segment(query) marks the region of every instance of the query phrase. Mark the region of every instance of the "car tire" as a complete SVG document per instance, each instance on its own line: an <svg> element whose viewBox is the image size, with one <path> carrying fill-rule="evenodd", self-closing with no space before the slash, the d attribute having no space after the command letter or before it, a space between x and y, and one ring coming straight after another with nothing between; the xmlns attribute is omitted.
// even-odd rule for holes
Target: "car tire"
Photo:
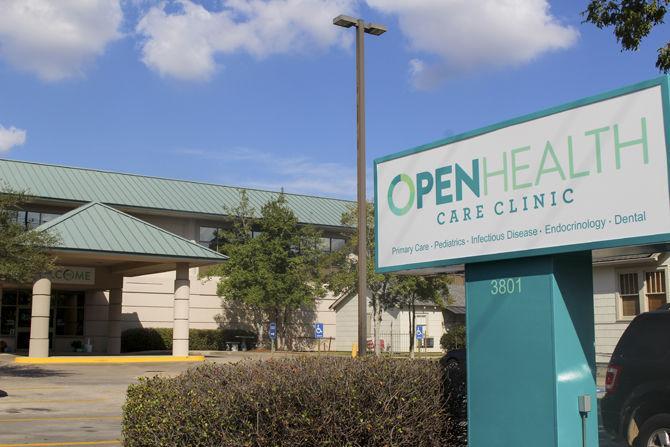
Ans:
<svg viewBox="0 0 670 447"><path fill-rule="evenodd" d="M659 441L658 436L668 436L670 439L670 414L663 413L655 415L646 420L642 426L641 426L639 434L634 443L634 447L653 447L667 445L657 441Z"/></svg>

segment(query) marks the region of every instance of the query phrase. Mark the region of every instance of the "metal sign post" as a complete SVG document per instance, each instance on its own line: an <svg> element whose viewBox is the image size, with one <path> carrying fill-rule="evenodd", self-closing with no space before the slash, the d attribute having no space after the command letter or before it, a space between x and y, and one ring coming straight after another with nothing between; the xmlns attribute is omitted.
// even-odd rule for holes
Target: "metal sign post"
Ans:
<svg viewBox="0 0 670 447"><path fill-rule="evenodd" d="M418 352L420 355L421 351L421 346L423 345L423 341L425 336L425 326L423 325L417 325L416 327L415 336L416 340L421 343L418 347Z"/></svg>
<svg viewBox="0 0 670 447"><path fill-rule="evenodd" d="M269 326L269 337L271 340L271 351L274 352L275 350L276 330L276 324L275 322L271 322Z"/></svg>
<svg viewBox="0 0 670 447"><path fill-rule="evenodd" d="M316 323L314 326L314 337L317 339L318 343L318 350L320 353L321 347L321 340L323 339L324 335L324 324L322 323Z"/></svg>

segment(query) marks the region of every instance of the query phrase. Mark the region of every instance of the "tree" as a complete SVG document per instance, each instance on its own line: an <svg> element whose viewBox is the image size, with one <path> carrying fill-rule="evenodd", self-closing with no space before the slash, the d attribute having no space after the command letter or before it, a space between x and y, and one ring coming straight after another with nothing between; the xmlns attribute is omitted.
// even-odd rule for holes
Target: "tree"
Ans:
<svg viewBox="0 0 670 447"><path fill-rule="evenodd" d="M27 230L17 222L17 212L22 210L22 205L28 202L25 194L3 189L0 193L0 280L15 283L32 283L38 276L53 270L55 259L47 250L58 243L59 239L56 235L44 232L39 232L32 229Z"/></svg>
<svg viewBox="0 0 670 447"><path fill-rule="evenodd" d="M465 325L461 324L457 324L449 328L447 332L443 334L440 340L440 345L444 351L448 351L456 349L464 348L466 344L466 330Z"/></svg>
<svg viewBox="0 0 670 447"><path fill-rule="evenodd" d="M637 51L642 40L649 35L654 27L663 23L670 0L591 0L587 8L582 14L586 17L585 22L589 22L601 29L605 27L613 26L615 35L623 50ZM664 46L658 49L658 57L656 63L656 67L665 73L670 72L670 41Z"/></svg>
<svg viewBox="0 0 670 447"><path fill-rule="evenodd" d="M443 275L438 275L434 276L402 276L397 278L398 284L396 290L397 298L396 302L398 307L408 309L410 346L410 357L414 359L415 351L416 309L417 303L429 303L444 306L448 300L450 277Z"/></svg>
<svg viewBox="0 0 670 447"><path fill-rule="evenodd" d="M230 320L233 314L237 318L242 314L242 318L246 323L250 319L257 335L257 345L262 346L264 332L265 312L261 294L255 289L256 283L253 274L255 267L256 258L249 255L256 249L252 237L253 223L256 218L256 211L250 204L246 190L239 190L239 201L236 207L225 207L226 214L231 217L231 224L229 228L216 231L213 247L230 257L229 261L208 271L207 276L218 276L222 278L217 285L217 293L227 304L231 304L235 311L225 316L224 320ZM228 311L230 308L224 305L224 310Z"/></svg>
<svg viewBox="0 0 670 447"><path fill-rule="evenodd" d="M235 210L232 230L221 233L221 251L229 256L229 260L222 265L217 273L221 276L217 289L220 296L253 309L260 335L262 331L263 317L267 316L277 323L278 337L284 347L291 349L295 333L290 326L297 310L315 306L315 299L323 295L324 289L318 281L319 271L318 233L312 227L299 225L296 216L287 205L283 194L263 205L258 219L254 220L245 192L240 192L240 204ZM251 225L260 230L258 236L252 238Z"/></svg>
<svg viewBox="0 0 670 447"><path fill-rule="evenodd" d="M367 212L367 262L369 299L373 316L373 337L376 355L380 355L380 329L384 310L393 306L397 298L397 275L381 274L374 271L374 210L372 205L368 203ZM346 243L341 249L331 254L326 260L326 265L324 282L329 290L338 295L356 293L358 281L357 264L358 238L356 234L352 236L345 235ZM341 221L344 226L353 227L357 222L358 213L356 207L352 208L343 214Z"/></svg>

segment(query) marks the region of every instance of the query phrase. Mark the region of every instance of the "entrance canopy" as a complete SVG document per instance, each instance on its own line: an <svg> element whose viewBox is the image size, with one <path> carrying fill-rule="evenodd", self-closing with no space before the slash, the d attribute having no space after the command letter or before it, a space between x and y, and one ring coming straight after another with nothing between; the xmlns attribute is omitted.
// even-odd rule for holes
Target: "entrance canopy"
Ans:
<svg viewBox="0 0 670 447"><path fill-rule="evenodd" d="M60 237L59 244L51 250L58 258L58 264L83 265L109 268L109 273L124 276L134 276L175 270L176 263L186 263L191 267L210 265L225 262L226 256L99 202L90 202L38 227L37 231L46 231Z"/></svg>

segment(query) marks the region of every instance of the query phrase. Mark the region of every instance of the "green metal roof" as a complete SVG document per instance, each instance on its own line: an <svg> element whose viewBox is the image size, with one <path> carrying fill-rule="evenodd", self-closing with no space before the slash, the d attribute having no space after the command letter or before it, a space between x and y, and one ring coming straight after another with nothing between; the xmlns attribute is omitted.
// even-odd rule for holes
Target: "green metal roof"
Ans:
<svg viewBox="0 0 670 447"><path fill-rule="evenodd" d="M55 200L73 201L82 203L99 202L122 207L143 208L212 215L226 215L225 207L231 208L236 206L239 201L238 188L227 186L95 170L0 159L0 184L4 183L14 190L24 191L31 196ZM341 226L341 216L355 202L320 197L291 194L286 193L287 202L301 223L336 227ZM251 189L247 189L251 205L259 212L262 206L280 193Z"/></svg>
<svg viewBox="0 0 670 447"><path fill-rule="evenodd" d="M92 202L71 211L38 227L37 231L47 231L60 237L60 245L56 248L64 250L129 254L176 258L184 258L220 262L225 261L227 257L167 231L101 203Z"/></svg>

